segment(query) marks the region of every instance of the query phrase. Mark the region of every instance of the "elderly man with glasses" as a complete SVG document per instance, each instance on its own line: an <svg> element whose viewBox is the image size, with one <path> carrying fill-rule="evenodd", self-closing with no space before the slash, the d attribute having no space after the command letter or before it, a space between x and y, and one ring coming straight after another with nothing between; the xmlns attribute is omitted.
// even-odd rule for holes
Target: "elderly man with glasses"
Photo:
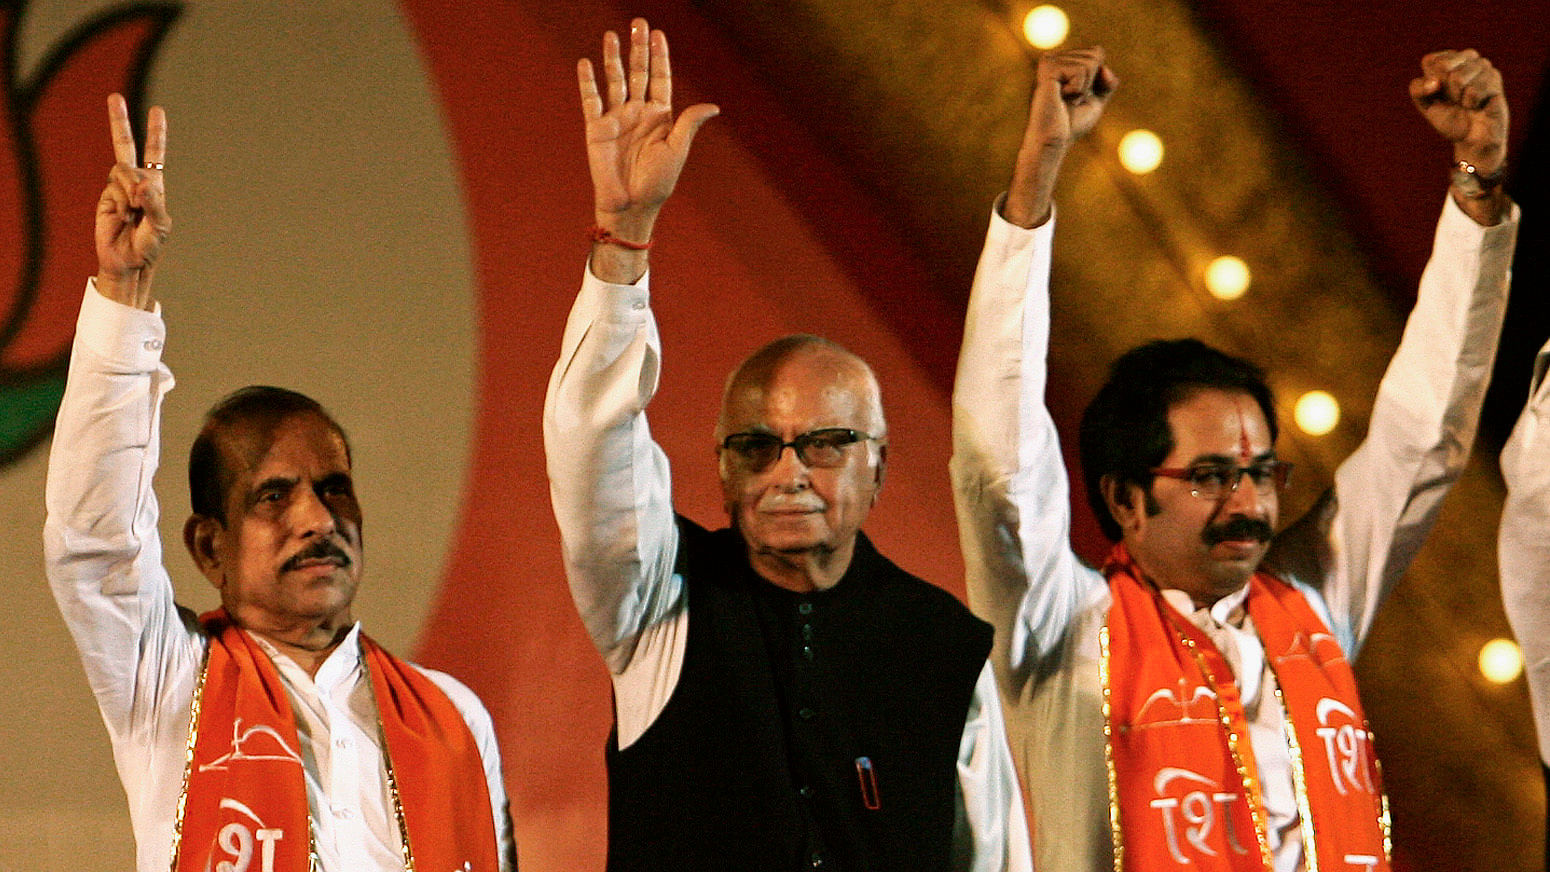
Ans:
<svg viewBox="0 0 1550 872"><path fill-rule="evenodd" d="M581 617L612 673L616 725L609 743L609 870L993 870L1029 868L1026 826L988 662L992 630L947 593L906 573L880 555L860 531L883 483L889 443L877 382L865 362L831 341L804 335L777 340L752 354L727 380L716 436L729 528L712 533L674 514L666 458L650 437L644 412L658 382L659 341L647 291L647 252L656 216L676 183L694 133L717 109L695 105L673 118L666 38L637 19L631 26L627 76L617 35L604 36L604 94L587 60L578 67L597 222L587 276L570 316L546 400L545 439L552 493L570 586Z"/></svg>
<svg viewBox="0 0 1550 872"><path fill-rule="evenodd" d="M1100 49L1044 56L1012 185L994 221L970 304L954 399L954 478L972 607L997 627L995 663L1016 759L1028 786L1040 871L1387 869L1388 829L1378 772L1350 664L1381 603L1417 550L1471 445L1505 307L1517 212L1499 187L1505 164L1507 111L1499 74L1473 51L1428 54L1409 90L1419 110L1452 147L1454 179L1405 337L1381 383L1366 441L1337 471L1333 490L1302 520L1273 536L1289 465L1276 458L1277 421L1270 391L1258 368L1189 339L1148 343L1122 356L1083 417L1079 447L1088 500L1114 546L1101 570L1082 565L1070 549L1068 483L1054 425L1043 404L1050 307L1048 283L1055 177L1070 143L1093 127L1116 83Z"/></svg>

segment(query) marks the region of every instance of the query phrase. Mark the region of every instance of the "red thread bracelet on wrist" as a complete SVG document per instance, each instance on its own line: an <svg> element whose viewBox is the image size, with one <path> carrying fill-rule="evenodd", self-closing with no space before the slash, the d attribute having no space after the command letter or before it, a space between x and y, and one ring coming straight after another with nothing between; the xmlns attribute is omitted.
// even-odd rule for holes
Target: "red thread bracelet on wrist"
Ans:
<svg viewBox="0 0 1550 872"><path fill-rule="evenodd" d="M608 230L599 225L595 225L591 228L590 237L594 243L611 244L633 251L650 251L654 245L654 241L649 240L643 243L623 239L614 235Z"/></svg>

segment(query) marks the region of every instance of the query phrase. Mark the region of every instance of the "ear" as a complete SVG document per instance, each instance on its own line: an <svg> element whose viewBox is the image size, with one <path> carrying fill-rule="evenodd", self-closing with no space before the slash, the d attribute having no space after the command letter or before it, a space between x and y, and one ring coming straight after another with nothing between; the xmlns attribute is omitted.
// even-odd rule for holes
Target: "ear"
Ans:
<svg viewBox="0 0 1550 872"><path fill-rule="evenodd" d="M1100 486L1105 503L1111 515L1124 534L1134 534L1144 525L1147 517L1145 492L1137 485L1129 482L1123 483L1113 474L1102 476Z"/></svg>
<svg viewBox="0 0 1550 872"><path fill-rule="evenodd" d="M189 517L184 526L184 541L186 547L201 573L218 589L222 588L224 581L224 568L221 561L222 539L226 533L225 526L216 518L195 514Z"/></svg>
<svg viewBox="0 0 1550 872"><path fill-rule="evenodd" d="M887 463L887 452L888 446L885 441L877 446L878 456L874 471L874 490L870 501L874 507L877 502L884 483Z"/></svg>

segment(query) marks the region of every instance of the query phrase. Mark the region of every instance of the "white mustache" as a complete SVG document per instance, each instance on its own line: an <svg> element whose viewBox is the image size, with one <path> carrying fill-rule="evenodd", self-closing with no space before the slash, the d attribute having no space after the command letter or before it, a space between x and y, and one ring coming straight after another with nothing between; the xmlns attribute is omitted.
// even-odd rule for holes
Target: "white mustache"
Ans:
<svg viewBox="0 0 1550 872"><path fill-rule="evenodd" d="M757 507L760 512L821 512L827 507L820 501L797 499L790 499L772 498L760 502Z"/></svg>

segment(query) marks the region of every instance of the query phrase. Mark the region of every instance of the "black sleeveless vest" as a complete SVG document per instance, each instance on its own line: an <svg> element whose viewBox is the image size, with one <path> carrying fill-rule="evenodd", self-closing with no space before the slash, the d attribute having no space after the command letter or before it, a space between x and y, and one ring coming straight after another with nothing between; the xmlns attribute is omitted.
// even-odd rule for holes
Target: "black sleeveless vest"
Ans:
<svg viewBox="0 0 1550 872"><path fill-rule="evenodd" d="M686 579L690 612L686 653L679 681L663 712L637 741L622 751L609 739L609 871L704 870L748 871L809 869L888 872L945 872L950 866L958 749L974 686L991 646L992 630L948 593L902 571L859 535L849 571L832 589L806 594L787 591L758 578L747 562L744 542L734 529L711 533L681 517L678 568Z"/></svg>

